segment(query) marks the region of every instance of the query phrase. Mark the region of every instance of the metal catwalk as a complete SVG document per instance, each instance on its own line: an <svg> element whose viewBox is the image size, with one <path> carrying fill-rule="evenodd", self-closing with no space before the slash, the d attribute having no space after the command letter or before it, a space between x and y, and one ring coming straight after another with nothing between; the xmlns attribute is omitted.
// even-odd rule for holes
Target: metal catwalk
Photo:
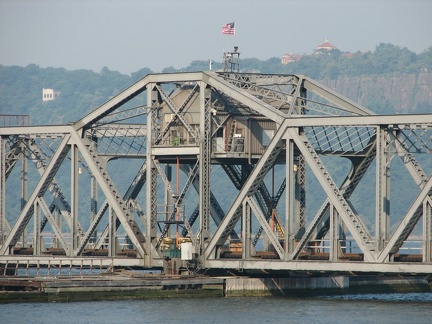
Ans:
<svg viewBox="0 0 432 324"><path fill-rule="evenodd" d="M100 266L156 268L182 267L194 272L216 269L244 272L271 271L418 273L432 273L431 252L431 163L432 115L377 115L305 76L203 72L148 75L76 122L57 126L1 126L0 264L43 265L55 266L93 264ZM410 183L404 195L392 196L400 186ZM394 203L404 199L404 208L391 209ZM365 191L367 202L358 198Z"/></svg>

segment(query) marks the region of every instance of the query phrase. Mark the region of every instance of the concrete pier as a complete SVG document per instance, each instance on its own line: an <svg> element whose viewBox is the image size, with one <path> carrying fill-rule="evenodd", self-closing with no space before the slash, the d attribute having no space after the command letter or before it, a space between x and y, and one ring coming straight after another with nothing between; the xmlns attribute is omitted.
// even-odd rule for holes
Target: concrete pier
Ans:
<svg viewBox="0 0 432 324"><path fill-rule="evenodd" d="M309 293L314 293L314 291L326 291L335 290L340 291L349 288L349 278L345 276L337 276L333 277L299 277L277 278L245 278L241 277L237 278L227 278L226 281L225 296L249 296L257 295L261 296L272 295L284 296L308 292Z"/></svg>

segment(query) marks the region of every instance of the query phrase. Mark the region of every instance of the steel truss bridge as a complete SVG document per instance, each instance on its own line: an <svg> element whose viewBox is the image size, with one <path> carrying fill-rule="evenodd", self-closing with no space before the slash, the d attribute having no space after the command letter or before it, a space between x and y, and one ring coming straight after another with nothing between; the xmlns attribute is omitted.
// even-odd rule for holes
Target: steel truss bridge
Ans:
<svg viewBox="0 0 432 324"><path fill-rule="evenodd" d="M183 241L191 244L193 256L188 263L194 270L217 269L248 271L360 272L426 274L432 272L431 237L432 180L431 175L432 115L377 115L306 76L204 72L148 75L76 122L58 126L1 126L0 264L14 264L18 266L95 264L99 266L162 267L167 252L176 252ZM411 186L397 196L391 196L401 177ZM405 210L389 208L404 199ZM368 202L358 198L361 192L367 192Z"/></svg>

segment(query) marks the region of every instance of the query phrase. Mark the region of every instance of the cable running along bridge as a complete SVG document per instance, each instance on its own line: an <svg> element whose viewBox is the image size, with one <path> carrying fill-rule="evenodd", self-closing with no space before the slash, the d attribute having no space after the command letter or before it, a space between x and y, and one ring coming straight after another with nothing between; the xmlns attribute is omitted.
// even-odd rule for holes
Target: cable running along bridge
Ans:
<svg viewBox="0 0 432 324"><path fill-rule="evenodd" d="M407 273L426 274L432 272L431 253L431 177L432 115L377 115L309 78L299 75L248 74L227 72L197 72L148 75L75 123L51 126L8 125L0 127L1 166L0 217L0 270L12 264L17 267L94 265L98 267L177 268L194 272L213 270L245 272L298 272ZM410 186L404 197L391 195L402 177ZM389 208L397 201L406 199L405 210ZM368 201L359 200L359 192L368 192Z"/></svg>

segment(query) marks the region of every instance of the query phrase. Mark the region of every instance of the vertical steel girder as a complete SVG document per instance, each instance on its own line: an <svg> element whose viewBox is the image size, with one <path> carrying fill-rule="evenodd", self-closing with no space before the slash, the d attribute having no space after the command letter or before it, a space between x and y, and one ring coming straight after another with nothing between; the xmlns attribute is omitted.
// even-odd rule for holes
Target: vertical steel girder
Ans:
<svg viewBox="0 0 432 324"><path fill-rule="evenodd" d="M72 225L71 229L72 245L73 252L78 246L78 238L77 234L78 222L78 204L79 206L78 197L78 186L79 188L78 179L78 148L73 143L71 146L71 207Z"/></svg>
<svg viewBox="0 0 432 324"><path fill-rule="evenodd" d="M200 205L199 208L200 222L199 237L200 235L201 250L204 250L204 245L210 234L209 232L210 224L210 174L211 152L211 90L204 82L200 82L200 114L201 118L200 123L200 139L199 162L199 177L200 181L199 200Z"/></svg>
<svg viewBox="0 0 432 324"><path fill-rule="evenodd" d="M6 200L6 156L5 158L6 150L6 140L0 135L0 245L2 245L4 241L6 234L7 224L6 226L7 221L6 216L6 208L5 204Z"/></svg>
<svg viewBox="0 0 432 324"><path fill-rule="evenodd" d="M378 136L376 155L377 153L376 162L376 222L375 237L377 250L382 250L388 240L390 233L390 182L390 146L384 131L381 127L377 127L377 138Z"/></svg>
<svg viewBox="0 0 432 324"><path fill-rule="evenodd" d="M21 166L21 209L23 209L28 199L28 161L24 154L20 154ZM25 246L26 235L26 231L25 230L22 236L23 242L23 246ZM20 150L22 151L26 148L22 140L20 147Z"/></svg>
<svg viewBox="0 0 432 324"><path fill-rule="evenodd" d="M242 219L242 258L245 259L250 259L251 257L251 207L248 201L244 201L243 203L242 212L243 212Z"/></svg>
<svg viewBox="0 0 432 324"><path fill-rule="evenodd" d="M293 139L291 138L285 133L285 146L286 154L285 152L286 167L285 165L286 183L285 198L286 202L285 213L285 233L284 237L286 248L284 259L285 261L292 260L292 252L295 248L294 243L294 219L295 195L293 194L295 184L294 177L294 155L295 147Z"/></svg>
<svg viewBox="0 0 432 324"><path fill-rule="evenodd" d="M432 216L431 217L432 211L432 201L429 196L423 203L423 239L422 243L423 253L423 262L431 262L432 252Z"/></svg>
<svg viewBox="0 0 432 324"><path fill-rule="evenodd" d="M33 231L33 244L34 248L33 253L35 255L40 255L42 251L42 244L43 246L40 227L41 229L41 212L40 207L36 198L33 204L34 213L33 218L34 222Z"/></svg>
<svg viewBox="0 0 432 324"><path fill-rule="evenodd" d="M339 218L337 212L333 206L330 206L330 247L329 260L333 261L337 261L338 260L339 248L339 237L338 232L339 224L338 220Z"/></svg>
<svg viewBox="0 0 432 324"><path fill-rule="evenodd" d="M146 233L146 247L147 255L145 261L146 264L151 264L153 260L152 247L155 243L157 234L157 198L156 194L157 188L157 171L155 167L152 152L152 148L158 135L157 126L158 111L159 105L158 93L156 88L156 84L152 83L147 85L147 106L148 110L147 119L147 127L152 131L147 136L146 172L146 212L147 216Z"/></svg>
<svg viewBox="0 0 432 324"><path fill-rule="evenodd" d="M296 176L295 186L296 204L295 208L296 220L296 224L298 224L298 228L295 229L296 233L296 236L302 236L301 233L304 233L306 225L306 163L304 157L300 154L299 154L296 167L295 166Z"/></svg>

